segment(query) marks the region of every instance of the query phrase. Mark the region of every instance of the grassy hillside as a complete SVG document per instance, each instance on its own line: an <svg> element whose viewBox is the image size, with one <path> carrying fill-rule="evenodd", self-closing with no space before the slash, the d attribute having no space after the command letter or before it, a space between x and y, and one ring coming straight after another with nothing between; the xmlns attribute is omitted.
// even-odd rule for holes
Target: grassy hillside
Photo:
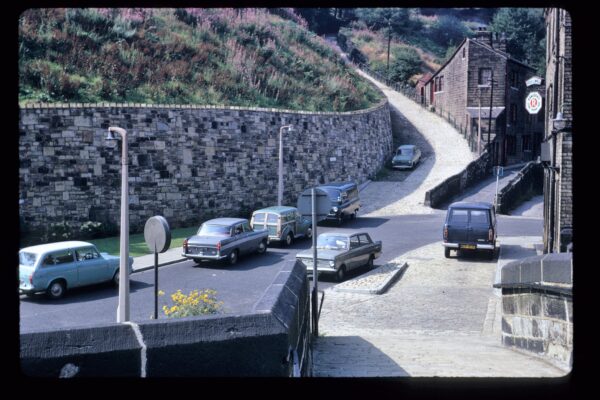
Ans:
<svg viewBox="0 0 600 400"><path fill-rule="evenodd" d="M156 104L194 104L268 107L316 111L347 111L367 108L380 100L380 94L347 67L322 39L307 30L306 23L289 9L266 10L262 9L57 9L29 9L21 15L19 23L19 102L130 102Z"/></svg>

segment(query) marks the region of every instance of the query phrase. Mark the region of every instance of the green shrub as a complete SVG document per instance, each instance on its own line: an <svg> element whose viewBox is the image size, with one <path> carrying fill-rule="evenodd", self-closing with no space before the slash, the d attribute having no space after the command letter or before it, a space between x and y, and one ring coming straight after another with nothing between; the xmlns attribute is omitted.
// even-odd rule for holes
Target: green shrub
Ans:
<svg viewBox="0 0 600 400"><path fill-rule="evenodd" d="M64 241L72 239L72 231L70 225L65 221L60 222L50 223L50 224L47 230L47 234L46 241L51 242Z"/></svg>

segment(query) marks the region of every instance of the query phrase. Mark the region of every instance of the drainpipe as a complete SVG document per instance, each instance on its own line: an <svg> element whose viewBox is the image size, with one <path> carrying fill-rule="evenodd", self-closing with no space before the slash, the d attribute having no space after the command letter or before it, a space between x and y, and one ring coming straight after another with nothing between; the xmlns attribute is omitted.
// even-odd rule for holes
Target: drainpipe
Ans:
<svg viewBox="0 0 600 400"><path fill-rule="evenodd" d="M560 10L555 7L555 43L556 49L553 55L553 62L555 65L553 89L553 102L554 108L552 111L555 117L558 109L558 94L559 68L560 40L559 26L560 20ZM556 197L556 173L554 168L550 169L551 179L551 196L549 230L550 235L549 242L549 252L553 253L555 245L555 233L556 217L555 213ZM556 141L557 137L552 125L550 125L552 145L552 166L556 167Z"/></svg>

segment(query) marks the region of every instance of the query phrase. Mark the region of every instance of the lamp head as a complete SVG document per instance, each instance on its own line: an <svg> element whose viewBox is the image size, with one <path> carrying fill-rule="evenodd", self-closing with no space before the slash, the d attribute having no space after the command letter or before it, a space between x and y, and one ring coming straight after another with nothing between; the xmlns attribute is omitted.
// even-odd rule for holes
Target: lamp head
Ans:
<svg viewBox="0 0 600 400"><path fill-rule="evenodd" d="M108 127L108 134L106 140L115 140L119 139L115 136L113 132L120 134L122 139L125 139L126 131L125 129L118 127L114 126L112 127Z"/></svg>
<svg viewBox="0 0 600 400"><path fill-rule="evenodd" d="M109 127L108 133L106 139L107 140L115 140L117 139L114 135L111 129Z"/></svg>

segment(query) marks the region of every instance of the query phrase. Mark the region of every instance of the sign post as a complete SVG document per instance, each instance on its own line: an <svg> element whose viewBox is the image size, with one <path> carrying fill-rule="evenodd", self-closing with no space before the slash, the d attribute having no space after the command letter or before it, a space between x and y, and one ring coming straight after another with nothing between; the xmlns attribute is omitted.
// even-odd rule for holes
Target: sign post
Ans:
<svg viewBox="0 0 600 400"><path fill-rule="evenodd" d="M501 166L497 166L495 167L494 168L494 173L496 176L496 188L495 193L494 206L497 206L498 186L500 176L503 176L503 167Z"/></svg>
<svg viewBox="0 0 600 400"><path fill-rule="evenodd" d="M161 216L155 216L148 219L144 228L144 238L149 250L154 252L154 272L155 282L154 311L154 319L158 319L158 252L163 253L169 249L171 240L171 235L169 226L165 218Z"/></svg>

